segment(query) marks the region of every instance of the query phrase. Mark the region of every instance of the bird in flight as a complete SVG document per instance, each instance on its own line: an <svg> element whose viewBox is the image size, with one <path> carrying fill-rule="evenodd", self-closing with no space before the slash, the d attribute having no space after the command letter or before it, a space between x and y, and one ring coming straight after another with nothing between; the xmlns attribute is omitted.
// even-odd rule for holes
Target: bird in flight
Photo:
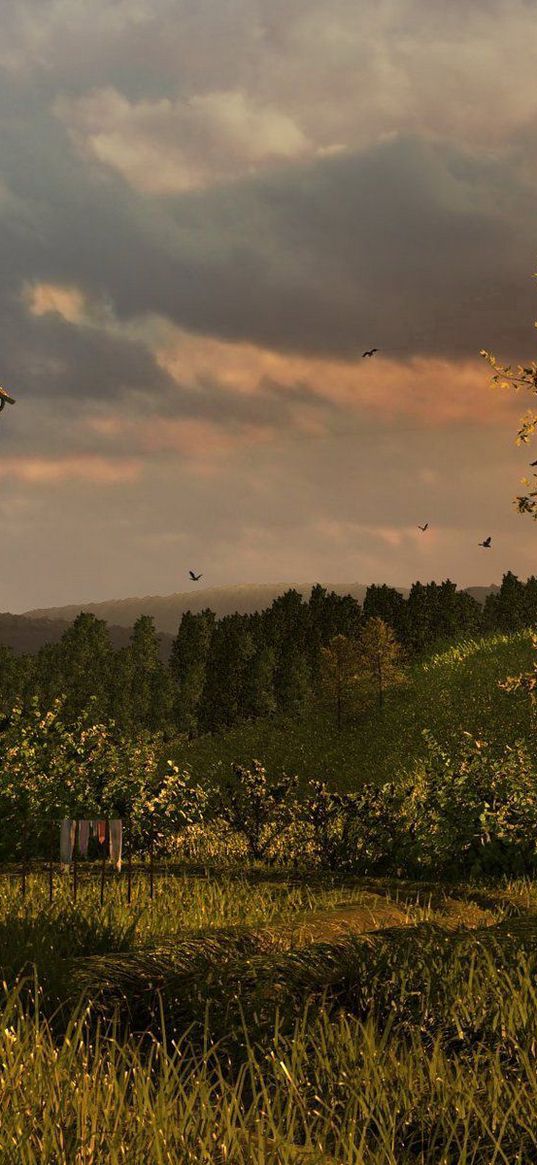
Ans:
<svg viewBox="0 0 537 1165"><path fill-rule="evenodd" d="M483 547L486 548L491 548L491 536L488 536L483 542L478 544L478 545Z"/></svg>
<svg viewBox="0 0 537 1165"><path fill-rule="evenodd" d="M16 402L4 389L0 387L0 412L5 406L6 402L12 404Z"/></svg>
<svg viewBox="0 0 537 1165"><path fill-rule="evenodd" d="M197 575L191 570L190 569L189 574L192 580L197 581L202 577L201 573Z"/></svg>
<svg viewBox="0 0 537 1165"><path fill-rule="evenodd" d="M379 351L379 349L377 348L373 348L371 349L366 351L362 354L362 358L366 357L370 357L371 358L374 354L375 353Z"/></svg>
<svg viewBox="0 0 537 1165"><path fill-rule="evenodd" d="M423 532L425 532L427 529L429 524L428 522L423 525L424 526L419 525L418 528Z"/></svg>

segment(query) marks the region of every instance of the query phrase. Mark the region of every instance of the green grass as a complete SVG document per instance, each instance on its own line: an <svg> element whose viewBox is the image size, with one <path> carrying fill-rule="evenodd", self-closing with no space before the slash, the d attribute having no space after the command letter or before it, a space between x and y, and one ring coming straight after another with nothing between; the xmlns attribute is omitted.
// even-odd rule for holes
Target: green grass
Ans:
<svg viewBox="0 0 537 1165"><path fill-rule="evenodd" d="M180 765L190 767L196 779L206 782L228 771L232 762L248 763L254 756L262 760L270 772L289 771L304 779L326 779L341 789L351 789L364 782L380 782L393 779L423 753L422 729L429 728L443 744L459 737L462 728L502 746L531 735L529 708L524 695L508 695L497 688L498 681L531 667L532 653L528 630L511 635L493 635L459 644L412 666L407 686L389 693L383 714L374 706L361 710L352 722L351 717L338 734L332 714L318 708L302 721L278 720L252 722L237 726L227 732L172 746L168 751Z"/></svg>
<svg viewBox="0 0 537 1165"><path fill-rule="evenodd" d="M328 1165L530 1165L537 1160L537 881L453 885L307 875L259 868L157 873L154 901L149 900L147 871L134 869L132 903L126 904L126 876L108 878L105 907L99 906L99 878L82 865L76 905L67 879L56 876L54 902L49 906L46 872L29 874L25 901L16 878L0 877L0 1127L0 1165ZM191 765L197 779L207 779L233 761L260 757L273 772L282 768L351 788L363 780L385 780L410 767L420 752L424 727L446 745L464 729L503 746L531 733L526 701L498 691L497 681L531 666L530 640L525 633L459 644L413 667L407 687L390 695L383 717L374 709L338 735L325 714L300 724L254 724L180 748L176 759ZM203 852L209 862L213 841L203 838ZM234 847L229 863L241 861L240 847ZM214 838L214 857L222 853L222 842Z"/></svg>
<svg viewBox="0 0 537 1165"><path fill-rule="evenodd" d="M76 1008L61 1035L32 996L36 986L6 990L0 1002L0 1160L3 1165L168 1165L199 1162L209 1165L460 1165L530 1164L537 1156L534 1113L537 1103L537 887L531 883L457 889L400 887L400 899L409 902L404 926L300 945L278 939L277 922L297 914L297 886L249 884L250 894L265 904L266 925L255 931L186 928L199 920L200 902L210 905L203 879L190 896L181 878L152 904L151 951L131 935L131 951L77 957L71 965L92 988L84 1003ZM347 886L319 885L305 897L305 911L362 902L374 890L382 897L389 886L356 882ZM488 926L442 926L442 904L460 894L461 924L475 901L492 908ZM169 897L184 908L185 938L155 946L158 934L168 935ZM238 887L230 880L222 887L232 917L238 895L246 908L247 880ZM36 881L29 892L34 917L44 928L48 910ZM7 891L2 898L3 922L17 906ZM124 934L125 902L112 904ZM123 1026L127 1011L137 1022L138 1035ZM84 918L91 902L76 905L75 914Z"/></svg>

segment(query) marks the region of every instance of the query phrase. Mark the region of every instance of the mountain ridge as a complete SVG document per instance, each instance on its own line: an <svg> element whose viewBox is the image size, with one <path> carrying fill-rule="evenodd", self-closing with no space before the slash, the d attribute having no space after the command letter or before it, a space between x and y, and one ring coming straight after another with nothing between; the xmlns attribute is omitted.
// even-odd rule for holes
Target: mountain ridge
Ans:
<svg viewBox="0 0 537 1165"><path fill-rule="evenodd" d="M158 632L170 635L176 634L183 613L189 609L194 614L208 607L219 617L237 612L247 614L270 607L275 598L292 588L308 598L314 583L286 583L240 584L178 592L165 596L153 595L67 605L29 610L18 617L27 619L71 622L82 611L89 612L118 628L130 628L141 614L153 616ZM369 584L354 583L347 584L323 583L327 590L342 595L350 594L362 604ZM495 583L487 587L481 586L463 588L480 602L484 602L487 594L499 590ZM410 587L395 587L406 598Z"/></svg>

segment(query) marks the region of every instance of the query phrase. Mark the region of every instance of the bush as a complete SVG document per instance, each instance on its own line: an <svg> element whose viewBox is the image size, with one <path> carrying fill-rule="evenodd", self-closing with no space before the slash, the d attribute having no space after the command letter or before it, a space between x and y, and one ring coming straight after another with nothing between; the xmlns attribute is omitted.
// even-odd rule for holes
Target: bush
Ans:
<svg viewBox="0 0 537 1165"><path fill-rule="evenodd" d="M309 782L309 794L302 805L302 819L311 832L314 850L321 866L330 870L347 869L367 874L388 872L397 866L402 854L403 840L399 823L402 796L393 784L387 784L380 788L369 784L364 786L356 793L341 794L329 788L324 782Z"/></svg>
<svg viewBox="0 0 537 1165"><path fill-rule="evenodd" d="M490 744L466 733L455 756L443 751L430 733L424 732L428 753L410 777L402 807L409 836L407 864L443 875L503 874L516 875L533 873L537 865L537 772L526 745L522 742L505 747L501 756L493 756Z"/></svg>
<svg viewBox="0 0 537 1165"><path fill-rule="evenodd" d="M293 819L295 807L296 778L283 774L278 781L270 781L261 762L254 759L249 767L238 764L233 765L231 774L223 780L212 796L211 807L214 816L223 820L233 830L246 840L250 856L256 860L267 858L274 845L281 837Z"/></svg>

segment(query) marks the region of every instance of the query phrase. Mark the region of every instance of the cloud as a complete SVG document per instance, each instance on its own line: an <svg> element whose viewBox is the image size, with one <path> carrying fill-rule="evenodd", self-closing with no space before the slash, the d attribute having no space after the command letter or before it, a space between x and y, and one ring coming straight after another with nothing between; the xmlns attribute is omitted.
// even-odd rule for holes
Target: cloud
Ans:
<svg viewBox="0 0 537 1165"><path fill-rule="evenodd" d="M206 564L210 582L311 577L407 582L424 570L475 583L509 568L532 569L528 527L510 507L528 456L513 443L521 397L491 393L481 347L513 360L533 357L535 172L534 4L517 1L364 0L359 10L348 0L230 0L220 6L211 0L27 0L7 7L2 22L0 96L2 175L0 186L0 377L18 401L0 420L4 558L0 602L30 607L45 601L175 589L183 583L183 557ZM477 541L495 529L494 562L477 550ZM373 344L381 350L371 362L360 357ZM414 525L430 520L427 538Z"/></svg>
<svg viewBox="0 0 537 1165"><path fill-rule="evenodd" d="M365 363L362 357L346 360L296 356L248 344L227 343L170 329L164 344L156 352L156 360L180 385L202 386L207 379L241 396L260 395L268 391L286 407L291 403L287 390L304 388L308 405L316 398L348 416L380 415L388 425L401 416L413 417L425 425L441 425L464 420L503 423L519 413L519 403L513 396L490 391L486 367L481 360L455 360L415 357L402 361L381 352ZM320 419L311 415L314 426Z"/></svg>
<svg viewBox="0 0 537 1165"><path fill-rule="evenodd" d="M64 287L49 283L37 283L24 289L24 296L31 314L35 316L41 316L50 313L55 313L68 323L79 323L83 321L85 316L85 298L80 289L73 287Z"/></svg>
<svg viewBox="0 0 537 1165"><path fill-rule="evenodd" d="M0 477L23 482L30 485L61 483L68 481L79 480L107 486L129 482L134 482L139 479L142 467L140 462L134 459L128 460L107 459L97 456L71 457L54 458L34 457L6 457L0 463Z"/></svg>
<svg viewBox="0 0 537 1165"><path fill-rule="evenodd" d="M80 98L58 97L54 107L57 115L69 129L77 146L101 163L116 170L137 189L154 194L179 193L253 172L276 161L300 159L314 152L298 125L273 104L263 106L239 90L195 94L186 99L130 102L113 88L93 92Z"/></svg>

